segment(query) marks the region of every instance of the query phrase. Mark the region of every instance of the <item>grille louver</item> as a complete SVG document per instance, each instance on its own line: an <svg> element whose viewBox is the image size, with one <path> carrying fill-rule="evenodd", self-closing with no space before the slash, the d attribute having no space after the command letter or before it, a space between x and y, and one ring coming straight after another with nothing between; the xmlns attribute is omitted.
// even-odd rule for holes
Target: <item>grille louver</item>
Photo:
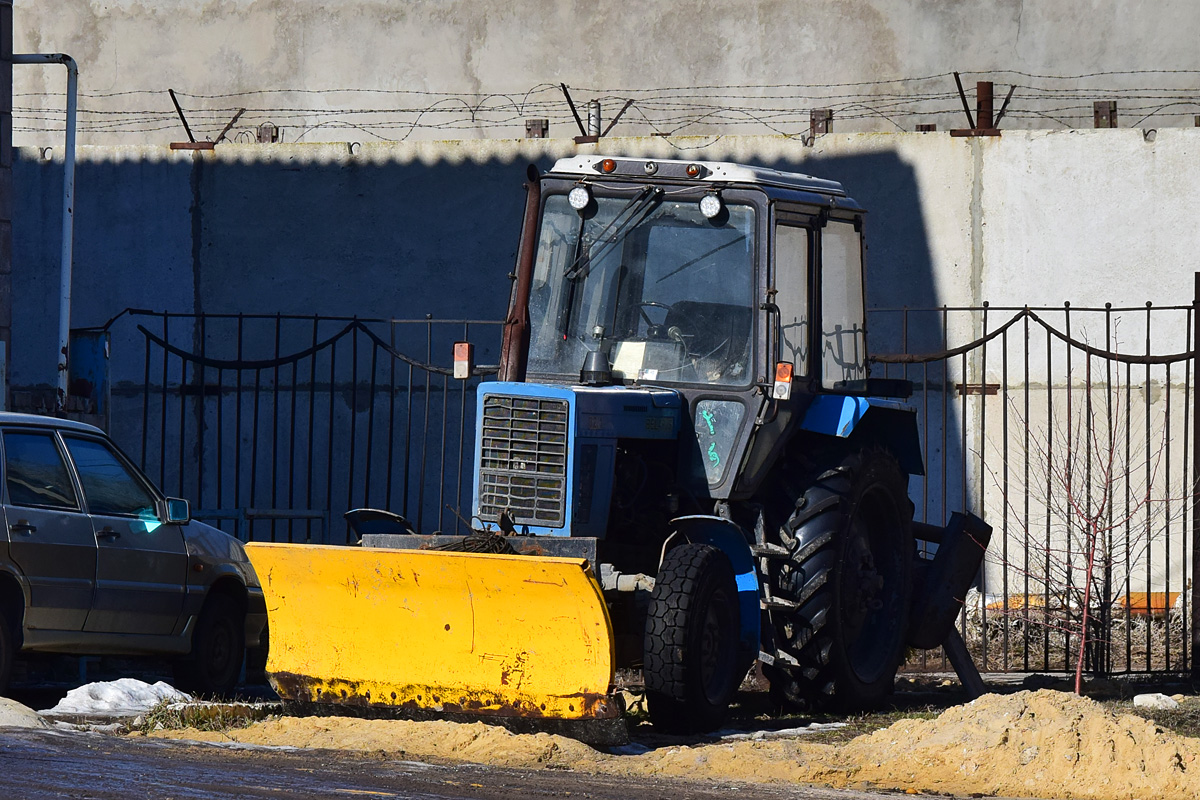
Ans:
<svg viewBox="0 0 1200 800"><path fill-rule="evenodd" d="M495 522L505 508L515 523L555 527L565 524L569 408L566 400L486 394L483 403L480 473L480 516L484 521Z"/></svg>

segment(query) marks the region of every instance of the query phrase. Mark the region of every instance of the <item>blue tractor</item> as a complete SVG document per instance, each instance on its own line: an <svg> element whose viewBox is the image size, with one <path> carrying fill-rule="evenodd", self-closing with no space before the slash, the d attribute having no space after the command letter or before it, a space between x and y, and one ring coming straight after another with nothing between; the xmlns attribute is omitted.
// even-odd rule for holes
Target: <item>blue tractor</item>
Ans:
<svg viewBox="0 0 1200 800"><path fill-rule="evenodd" d="M559 160L544 176L531 168L523 236L503 340L498 380L479 385L472 535L417 535L399 517L363 509L349 514L377 574L383 549L432 550L444 559L507 558L509 562L463 561L474 571L444 594L470 594L472 622L489 596L511 600L521 585L555 583L521 574L493 592L478 589L503 564L572 561L596 587L598 644L579 645L579 663L608 647L598 686L550 695L584 698L558 705L504 695L517 673L531 686L539 657L565 644L585 612L562 613L565 624L502 658L494 681L478 677L491 666L476 643L441 664L477 660L482 667L458 689L438 689L437 710L519 715L611 717L618 712L602 684L615 667L641 668L651 721L665 731L707 731L720 725L741 682L757 660L779 706L865 708L885 700L908 647L934 647L953 637L953 621L981 560L991 529L970 515L956 515L944 530L914 523L907 481L924 470L909 382L869 376L863 274L863 210L836 182L764 168L717 162L633 159L586 155ZM328 675L284 687L301 699L430 708L426 677L391 675L382 684L346 679L335 692ZM506 611L502 618L527 628L555 615L546 609ZM357 636L426 641L425 636L372 626ZM395 576L453 562L427 560L388 568ZM281 660L275 670L293 677L319 669ZM916 538L940 543L934 559L919 558ZM560 606L575 609L579 591L563 589ZM401 607L417 615L408 594ZM433 614L451 614L444 600ZM441 634L441 616L428 629Z"/></svg>

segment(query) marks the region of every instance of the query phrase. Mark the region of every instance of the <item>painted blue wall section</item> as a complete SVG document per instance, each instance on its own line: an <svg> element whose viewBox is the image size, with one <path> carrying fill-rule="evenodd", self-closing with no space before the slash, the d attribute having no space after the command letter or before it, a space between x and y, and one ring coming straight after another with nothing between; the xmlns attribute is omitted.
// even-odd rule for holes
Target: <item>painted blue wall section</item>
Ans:
<svg viewBox="0 0 1200 800"><path fill-rule="evenodd" d="M759 588L757 573L746 535L737 524L719 517L706 515L696 515L678 518L672 521L676 531L689 542L707 544L717 547L728 557L733 568L738 595L740 626L740 643L743 650L758 655L761 642Z"/></svg>

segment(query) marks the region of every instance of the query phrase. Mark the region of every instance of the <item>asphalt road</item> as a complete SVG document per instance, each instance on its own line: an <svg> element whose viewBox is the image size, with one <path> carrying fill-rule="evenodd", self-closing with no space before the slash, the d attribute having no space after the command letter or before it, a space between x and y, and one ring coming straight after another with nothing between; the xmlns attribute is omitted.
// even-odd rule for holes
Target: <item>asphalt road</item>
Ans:
<svg viewBox="0 0 1200 800"><path fill-rule="evenodd" d="M0 799L19 800L42 798L132 799L137 798L205 800L221 798L267 798L271 799L361 797L431 799L509 800L515 796L531 800L557 797L594 800L704 800L735 797L746 792L745 786L602 777L566 771L526 771L467 765L438 765L322 750L244 749L128 739L96 733L67 733L0 729ZM797 787L753 788L755 800L871 800L896 797L894 793L880 794Z"/></svg>

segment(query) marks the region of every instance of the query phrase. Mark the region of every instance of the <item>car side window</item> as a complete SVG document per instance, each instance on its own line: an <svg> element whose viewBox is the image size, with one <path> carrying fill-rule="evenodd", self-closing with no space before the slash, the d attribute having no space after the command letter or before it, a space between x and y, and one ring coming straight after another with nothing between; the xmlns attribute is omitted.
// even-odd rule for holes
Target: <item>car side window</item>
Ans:
<svg viewBox="0 0 1200 800"><path fill-rule="evenodd" d="M126 466L116 453L104 443L97 440L63 436L78 473L89 513L105 515L122 515L144 517L148 514L154 515L156 507L155 498Z"/></svg>
<svg viewBox="0 0 1200 800"><path fill-rule="evenodd" d="M12 505L76 510L79 506L65 463L51 433L5 431L3 435L5 464L5 477L9 500Z"/></svg>

